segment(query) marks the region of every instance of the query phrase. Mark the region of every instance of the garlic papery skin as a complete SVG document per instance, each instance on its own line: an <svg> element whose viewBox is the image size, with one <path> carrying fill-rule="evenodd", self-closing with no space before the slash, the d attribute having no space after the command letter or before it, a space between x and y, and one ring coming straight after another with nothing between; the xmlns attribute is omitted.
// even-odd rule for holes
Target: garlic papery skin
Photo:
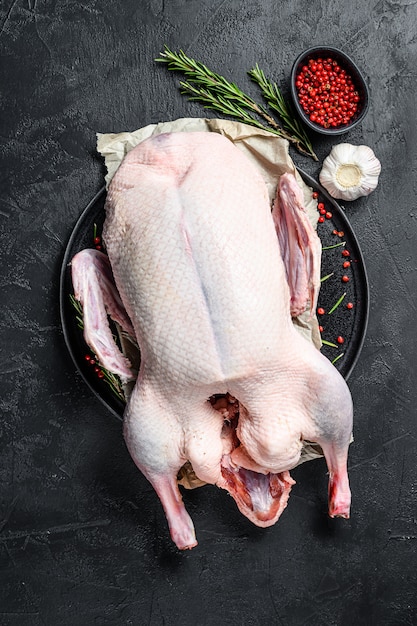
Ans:
<svg viewBox="0 0 417 626"><path fill-rule="evenodd" d="M332 147L331 152L324 160L322 169L319 175L320 182L333 198L350 201L368 195L376 188L381 168L380 162L375 155L372 149L364 145L357 146L347 143L341 143Z"/></svg>

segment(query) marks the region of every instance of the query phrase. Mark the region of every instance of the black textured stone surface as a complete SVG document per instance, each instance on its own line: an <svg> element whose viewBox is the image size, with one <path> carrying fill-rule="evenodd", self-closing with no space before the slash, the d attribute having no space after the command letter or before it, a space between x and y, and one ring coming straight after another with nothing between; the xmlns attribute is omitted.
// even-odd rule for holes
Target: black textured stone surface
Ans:
<svg viewBox="0 0 417 626"><path fill-rule="evenodd" d="M417 623L416 400L416 166L416 4L408 0L277 2L270 0L157 0L141 1L5 0L0 7L1 245L1 302L0 623L5 626L72 625L265 625L409 625ZM64 249L78 215L103 184L103 166L95 151L95 133L131 130L156 121L203 115L201 106L187 102L176 90L177 79L153 61L165 44L188 52L255 93L244 72L257 62L286 89L293 59L305 48L326 43L344 49L365 73L371 93L370 112L362 125L340 140L371 145L383 164L379 187L369 198L356 201L346 209L364 252L370 282L371 314L364 350L349 382L355 403L355 439L349 461L353 500L351 521L329 520L326 514L326 468L322 460L306 464L292 472L297 481L287 509L276 527L258 530L239 514L227 494L209 486L185 495L187 507L194 520L200 545L191 552L179 553L171 543L161 507L151 487L133 465L122 440L120 422L107 413L78 376L66 350L60 326L58 295L60 266ZM291 152L296 164L316 177L321 165ZM314 143L321 162L335 141L315 136Z"/></svg>

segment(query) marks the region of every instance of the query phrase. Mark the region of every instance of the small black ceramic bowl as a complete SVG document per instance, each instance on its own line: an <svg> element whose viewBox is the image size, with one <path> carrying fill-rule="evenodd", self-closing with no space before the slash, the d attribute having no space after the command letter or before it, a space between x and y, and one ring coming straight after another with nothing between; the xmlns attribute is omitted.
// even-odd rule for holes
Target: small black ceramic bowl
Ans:
<svg viewBox="0 0 417 626"><path fill-rule="evenodd" d="M315 47L304 51L295 61L291 73L291 93L295 108L304 123L310 128L319 133L329 135L336 135L343 134L362 122L368 110L369 104L369 92L364 78L357 66L348 55L338 49L330 47ZM306 113L300 103L296 86L297 78L304 66L308 65L310 60L325 59L330 58L335 61L339 66L345 70L347 75L350 76L356 89L359 99L357 103L357 109L348 122L334 127L326 127L311 120L308 113Z"/></svg>

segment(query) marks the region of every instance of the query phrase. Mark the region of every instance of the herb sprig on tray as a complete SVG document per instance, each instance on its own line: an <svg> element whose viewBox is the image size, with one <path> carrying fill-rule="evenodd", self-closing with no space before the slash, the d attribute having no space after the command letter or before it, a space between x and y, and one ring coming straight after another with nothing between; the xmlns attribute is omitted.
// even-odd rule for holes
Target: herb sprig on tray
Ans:
<svg viewBox="0 0 417 626"><path fill-rule="evenodd" d="M165 46L164 50L155 61L166 64L169 70L183 73L186 79L180 82L181 93L187 95L190 101L200 102L205 108L216 111L229 116L238 121L263 129L287 140L301 153L314 159L318 160L306 133L301 125L294 117L290 108L285 102L277 85L268 80L258 65L248 72L252 80L258 84L270 109L282 119L280 124L265 107L259 104L243 91L233 82L228 81L225 77L209 69L206 65L187 56L184 51L175 52Z"/></svg>

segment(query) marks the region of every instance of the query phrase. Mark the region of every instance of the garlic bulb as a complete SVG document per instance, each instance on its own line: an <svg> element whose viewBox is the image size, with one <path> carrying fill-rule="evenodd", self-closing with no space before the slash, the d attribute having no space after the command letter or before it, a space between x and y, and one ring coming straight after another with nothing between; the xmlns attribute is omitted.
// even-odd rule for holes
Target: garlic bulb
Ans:
<svg viewBox="0 0 417 626"><path fill-rule="evenodd" d="M354 200L362 196L367 196L376 188L381 168L380 162L375 155L372 149L364 145L355 146L347 143L340 143L332 148L331 153L325 158L319 177L320 182L333 198L348 200Z"/></svg>

